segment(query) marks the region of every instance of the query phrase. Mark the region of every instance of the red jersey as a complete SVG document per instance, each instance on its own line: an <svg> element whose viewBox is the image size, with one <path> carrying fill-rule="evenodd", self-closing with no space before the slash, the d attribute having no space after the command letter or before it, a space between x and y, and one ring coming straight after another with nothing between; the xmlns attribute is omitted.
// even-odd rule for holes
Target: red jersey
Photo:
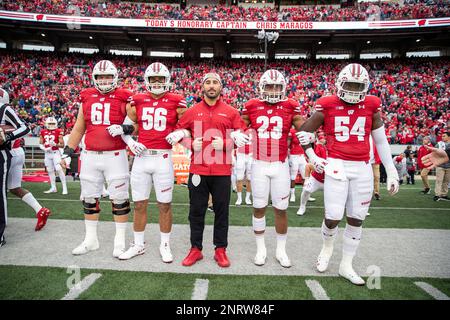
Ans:
<svg viewBox="0 0 450 320"><path fill-rule="evenodd" d="M243 129L244 126L238 110L228 105L221 99L212 106L207 105L203 100L186 111L177 124L176 129L186 129L190 131L192 139L203 137L202 152L197 152L193 151L191 155L190 173L201 175L214 176L231 176L231 157L234 144L230 136L231 131L239 129ZM224 141L224 149L220 151L214 150L210 144L215 136L220 136Z"/></svg>
<svg viewBox="0 0 450 320"><path fill-rule="evenodd" d="M421 169L427 168L428 167L424 165L422 161L422 157L423 157L428 154L432 152L428 150L427 150L423 144L418 150L417 155L417 160L418 168ZM434 146L430 143L426 146L432 147Z"/></svg>
<svg viewBox="0 0 450 320"><path fill-rule="evenodd" d="M126 117L126 106L128 99L132 96L132 92L128 90L119 88L105 94L100 93L97 89L93 88L83 90L80 94L80 98L82 105L84 120L86 125L85 140L85 146L86 150L99 151L108 151L125 149L126 145L123 141L120 136L113 137L107 132L107 127L114 124L121 125Z"/></svg>
<svg viewBox="0 0 450 320"><path fill-rule="evenodd" d="M62 130L58 128L54 130L52 130L44 129L40 131L40 137L42 137L44 142L44 146L45 148L52 147L52 150L59 150L59 148L55 145L57 145L59 141L59 137L62 137ZM52 146L50 145L55 144Z"/></svg>
<svg viewBox="0 0 450 320"><path fill-rule="evenodd" d="M288 154L288 138L294 116L300 115L300 107L299 103L292 99L288 99L274 104L270 104L264 101L257 99L251 99L246 103L242 112L244 116L247 115L250 121L250 128L254 130L253 139L253 156L255 159L272 162L277 161L285 161Z"/></svg>
<svg viewBox="0 0 450 320"><path fill-rule="evenodd" d="M324 121L323 128L327 138L328 157L333 158L352 161L369 161L370 157L370 147L369 136L371 136L373 115L381 110L381 101L378 97L372 96L366 96L365 100L357 104L349 104L341 100L336 95L323 97L317 100L315 108L324 114Z"/></svg>
<svg viewBox="0 0 450 320"><path fill-rule="evenodd" d="M322 158L325 159L327 158L327 149L324 145L317 143L316 142L314 149L314 151L317 156ZM312 170L311 175L318 181L322 183L324 183L325 175L325 173L319 173L314 170Z"/></svg>
<svg viewBox="0 0 450 320"><path fill-rule="evenodd" d="M187 108L185 99L180 95L172 93L167 93L159 99L155 99L148 93L141 93L130 98L131 105L135 107L137 116L139 129L138 142L142 143L149 149L172 149L172 147L165 139L166 136L174 130L178 120L177 108Z"/></svg>
<svg viewBox="0 0 450 320"><path fill-rule="evenodd" d="M21 146L21 141L24 139L17 139L15 140L14 141L14 142L12 146L12 149L20 148Z"/></svg>
<svg viewBox="0 0 450 320"><path fill-rule="evenodd" d="M304 150L299 141L296 135L297 130L296 130L293 128L292 127L289 133L289 138L291 139L290 150L290 154L293 155L303 155L305 154Z"/></svg>

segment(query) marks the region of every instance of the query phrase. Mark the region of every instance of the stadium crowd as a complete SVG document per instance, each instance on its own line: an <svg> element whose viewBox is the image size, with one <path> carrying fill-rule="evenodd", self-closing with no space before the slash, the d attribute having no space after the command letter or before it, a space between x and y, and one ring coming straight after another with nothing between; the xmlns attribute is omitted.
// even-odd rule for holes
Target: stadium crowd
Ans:
<svg viewBox="0 0 450 320"><path fill-rule="evenodd" d="M77 96L82 89L91 86L90 74L95 63L104 58L111 59L119 69L121 85L136 92L144 89L143 74L145 69L150 62L149 58L122 56L111 56L58 53L11 51L1 50L0 55L0 82L3 88L10 93L12 103L22 117L32 124L33 135L38 135L44 118L49 115L55 116L64 128L70 129L74 123L78 109ZM384 107L383 116L387 124L386 131L391 143L410 144L422 144L423 136L430 136L433 144L439 141L440 131L449 124L450 118L449 98L450 94L450 64L448 58L368 60L362 62L369 71L373 81L370 86L369 93L380 97ZM199 99L200 89L200 76L206 70L218 72L224 80L224 100L239 109L248 100L254 97L260 76L264 69L264 62L259 60L233 60L229 61L209 60L192 61L176 59L160 60L167 65L172 73L172 80L175 91L187 97L189 106ZM314 103L320 96L334 93L335 78L339 71L349 61L323 60L304 60L292 61L281 60L269 63L269 67L278 69L284 73L288 81L288 96L299 101L306 115L312 112Z"/></svg>
<svg viewBox="0 0 450 320"><path fill-rule="evenodd" d="M189 20L238 21L280 21L284 22L301 21L351 21L415 19L445 17L450 16L450 7L447 0L420 1L412 0L406 1L402 4L389 2L381 2L376 4L369 2L363 2L354 7L339 8L328 5L306 6L295 6L284 8L279 11L270 7L254 7L246 8L239 6L190 6L184 9L166 4L132 3L116 1L60 0L2 0L0 4L0 9L2 10L64 15L77 15L95 17L108 17L154 19Z"/></svg>

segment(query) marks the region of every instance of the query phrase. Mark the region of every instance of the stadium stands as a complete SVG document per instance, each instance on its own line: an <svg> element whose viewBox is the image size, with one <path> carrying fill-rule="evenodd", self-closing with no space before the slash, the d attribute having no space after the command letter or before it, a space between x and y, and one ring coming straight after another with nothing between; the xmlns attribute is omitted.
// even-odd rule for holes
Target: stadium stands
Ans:
<svg viewBox="0 0 450 320"><path fill-rule="evenodd" d="M0 82L5 89L9 91L13 103L22 117L32 124L33 135L38 135L44 117L50 114L55 115L65 128L70 130L76 118L78 93L84 88L90 86L90 75L93 65L100 59L107 58L112 60L120 71L121 85L136 91L143 90L142 74L150 62L149 58L122 56L109 56L60 53L44 53L1 50L0 55ZM388 124L386 130L391 143L409 144L414 143L420 144L424 135L431 135L433 142L440 141L439 132L450 124L449 98L450 94L449 58L416 58L407 59L365 60L361 62L367 67L374 81L370 88L370 93L381 97L384 107L384 116ZM224 80L224 99L238 108L255 95L259 78L264 68L264 62L259 60L236 60L232 61L202 60L195 62L174 59L163 61L172 72L172 80L176 91L186 96L189 104L193 104L198 98L200 89L200 77L206 70L213 70L219 73ZM334 92L335 76L347 61L325 60L315 61L309 60L287 61L269 62L269 67L279 69L285 74L289 81L288 88L289 96L300 101L306 114L311 112L314 103L320 96Z"/></svg>

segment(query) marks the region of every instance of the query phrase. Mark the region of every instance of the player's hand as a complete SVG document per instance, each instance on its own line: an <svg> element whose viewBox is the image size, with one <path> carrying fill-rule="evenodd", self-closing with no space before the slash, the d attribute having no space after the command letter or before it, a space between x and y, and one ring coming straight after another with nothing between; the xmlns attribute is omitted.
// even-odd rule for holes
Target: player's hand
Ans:
<svg viewBox="0 0 450 320"><path fill-rule="evenodd" d="M180 141L180 140L184 138L185 135L183 131L181 130L176 130L166 136L166 141L173 146L174 145Z"/></svg>
<svg viewBox="0 0 450 320"><path fill-rule="evenodd" d="M64 158L63 160L62 158L60 164L63 169L67 169L67 162L65 161L69 161L67 160L71 158Z"/></svg>
<svg viewBox="0 0 450 320"><path fill-rule="evenodd" d="M223 150L224 144L224 142L222 138L218 136L214 136L216 137L213 137L212 145L214 149L219 151Z"/></svg>
<svg viewBox="0 0 450 320"><path fill-rule="evenodd" d="M396 169L394 167L393 169L387 170L387 189L390 195L392 196L396 194L399 190L399 177Z"/></svg>
<svg viewBox="0 0 450 320"><path fill-rule="evenodd" d="M119 136L125 133L122 126L120 125L114 124L116 125L111 125L107 127L107 130L109 134L113 137Z"/></svg>
<svg viewBox="0 0 450 320"><path fill-rule="evenodd" d="M3 129L1 127L0 130L0 145L2 145L6 139L5 133Z"/></svg>
<svg viewBox="0 0 450 320"><path fill-rule="evenodd" d="M316 172L320 173L320 174L324 172L325 167L328 163L328 161L327 160L317 156L315 158L311 159L310 160L313 165Z"/></svg>
<svg viewBox="0 0 450 320"><path fill-rule="evenodd" d="M45 147L44 151L47 153L52 151L53 150L52 146L48 146L50 147Z"/></svg>
<svg viewBox="0 0 450 320"><path fill-rule="evenodd" d="M141 143L134 141L127 146L129 146L131 151L137 156L140 156L147 148Z"/></svg>
<svg viewBox="0 0 450 320"><path fill-rule="evenodd" d="M295 133L301 145L307 145L315 142L315 134L310 132L302 131L300 131Z"/></svg>
<svg viewBox="0 0 450 320"><path fill-rule="evenodd" d="M449 161L450 161L445 150L427 146L424 147L428 150L432 152L422 157L422 161L425 166L430 170L438 166L438 165L443 164Z"/></svg>
<svg viewBox="0 0 450 320"><path fill-rule="evenodd" d="M201 137L199 138L195 138L192 144L192 146L193 150L197 152L202 150L203 140L203 138Z"/></svg>
<svg viewBox="0 0 450 320"><path fill-rule="evenodd" d="M246 144L250 143L251 139L251 137L239 131L235 131L231 132L230 136L236 145L237 147L241 147L245 145Z"/></svg>

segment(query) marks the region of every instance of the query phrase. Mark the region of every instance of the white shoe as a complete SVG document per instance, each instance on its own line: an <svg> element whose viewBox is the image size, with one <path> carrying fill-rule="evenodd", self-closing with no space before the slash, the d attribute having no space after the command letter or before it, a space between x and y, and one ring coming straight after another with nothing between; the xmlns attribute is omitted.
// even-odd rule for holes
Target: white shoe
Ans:
<svg viewBox="0 0 450 320"><path fill-rule="evenodd" d="M263 266L265 264L267 255L265 247L264 250L258 251L256 255L255 256L254 260L254 264L258 266Z"/></svg>
<svg viewBox="0 0 450 320"><path fill-rule="evenodd" d="M53 193L57 193L57 189L55 188L51 188L48 190L43 192L46 194Z"/></svg>
<svg viewBox="0 0 450 320"><path fill-rule="evenodd" d="M311 197L307 200L310 202L315 202L316 200L316 198L313 198Z"/></svg>
<svg viewBox="0 0 450 320"><path fill-rule="evenodd" d="M362 286L366 283L365 282L353 269L351 265L349 266L350 265L344 266L341 262L339 269L339 275L345 278L355 285Z"/></svg>
<svg viewBox="0 0 450 320"><path fill-rule="evenodd" d="M318 272L322 273L326 271L328 267L332 254L332 249L330 250L325 250L323 247L317 259L316 267ZM331 255L330 253L331 250Z"/></svg>
<svg viewBox="0 0 450 320"><path fill-rule="evenodd" d="M278 262L279 262L282 267L289 268L292 266L291 262L286 253L287 252L277 252L276 254L276 258Z"/></svg>
<svg viewBox="0 0 450 320"><path fill-rule="evenodd" d="M295 202L296 200L295 193L291 193L290 200L290 202Z"/></svg>
<svg viewBox="0 0 450 320"><path fill-rule="evenodd" d="M250 198L246 198L245 201L246 204L248 205L252 205L252 202Z"/></svg>
<svg viewBox="0 0 450 320"><path fill-rule="evenodd" d="M62 193L62 195L67 195L68 194L68 190L66 189L64 189Z"/></svg>
<svg viewBox="0 0 450 320"><path fill-rule="evenodd" d="M124 243L120 243L116 244L115 242L114 246L113 255L114 258L118 258L121 255L126 251L125 249L125 245Z"/></svg>
<svg viewBox="0 0 450 320"><path fill-rule="evenodd" d="M370 214L371 213L367 212L366 216L370 216Z"/></svg>
<svg viewBox="0 0 450 320"><path fill-rule="evenodd" d="M242 199L238 199L235 204L236 206L240 206L242 203Z"/></svg>
<svg viewBox="0 0 450 320"><path fill-rule="evenodd" d="M72 254L75 255L83 255L91 251L97 250L99 248L99 244L98 240L94 240L96 241L89 241L91 242L84 241L77 247L74 250L73 248Z"/></svg>
<svg viewBox="0 0 450 320"><path fill-rule="evenodd" d="M300 206L300 207L297 212L297 215L301 216L305 214L306 208L307 207Z"/></svg>
<svg viewBox="0 0 450 320"><path fill-rule="evenodd" d="M167 263L171 263L173 260L173 255L172 255L170 247L168 243L164 244L161 244L159 249L161 257L163 262Z"/></svg>
<svg viewBox="0 0 450 320"><path fill-rule="evenodd" d="M120 260L128 260L136 256L144 254L146 249L145 246L146 245L138 245L133 242L128 250L119 255L118 258Z"/></svg>

